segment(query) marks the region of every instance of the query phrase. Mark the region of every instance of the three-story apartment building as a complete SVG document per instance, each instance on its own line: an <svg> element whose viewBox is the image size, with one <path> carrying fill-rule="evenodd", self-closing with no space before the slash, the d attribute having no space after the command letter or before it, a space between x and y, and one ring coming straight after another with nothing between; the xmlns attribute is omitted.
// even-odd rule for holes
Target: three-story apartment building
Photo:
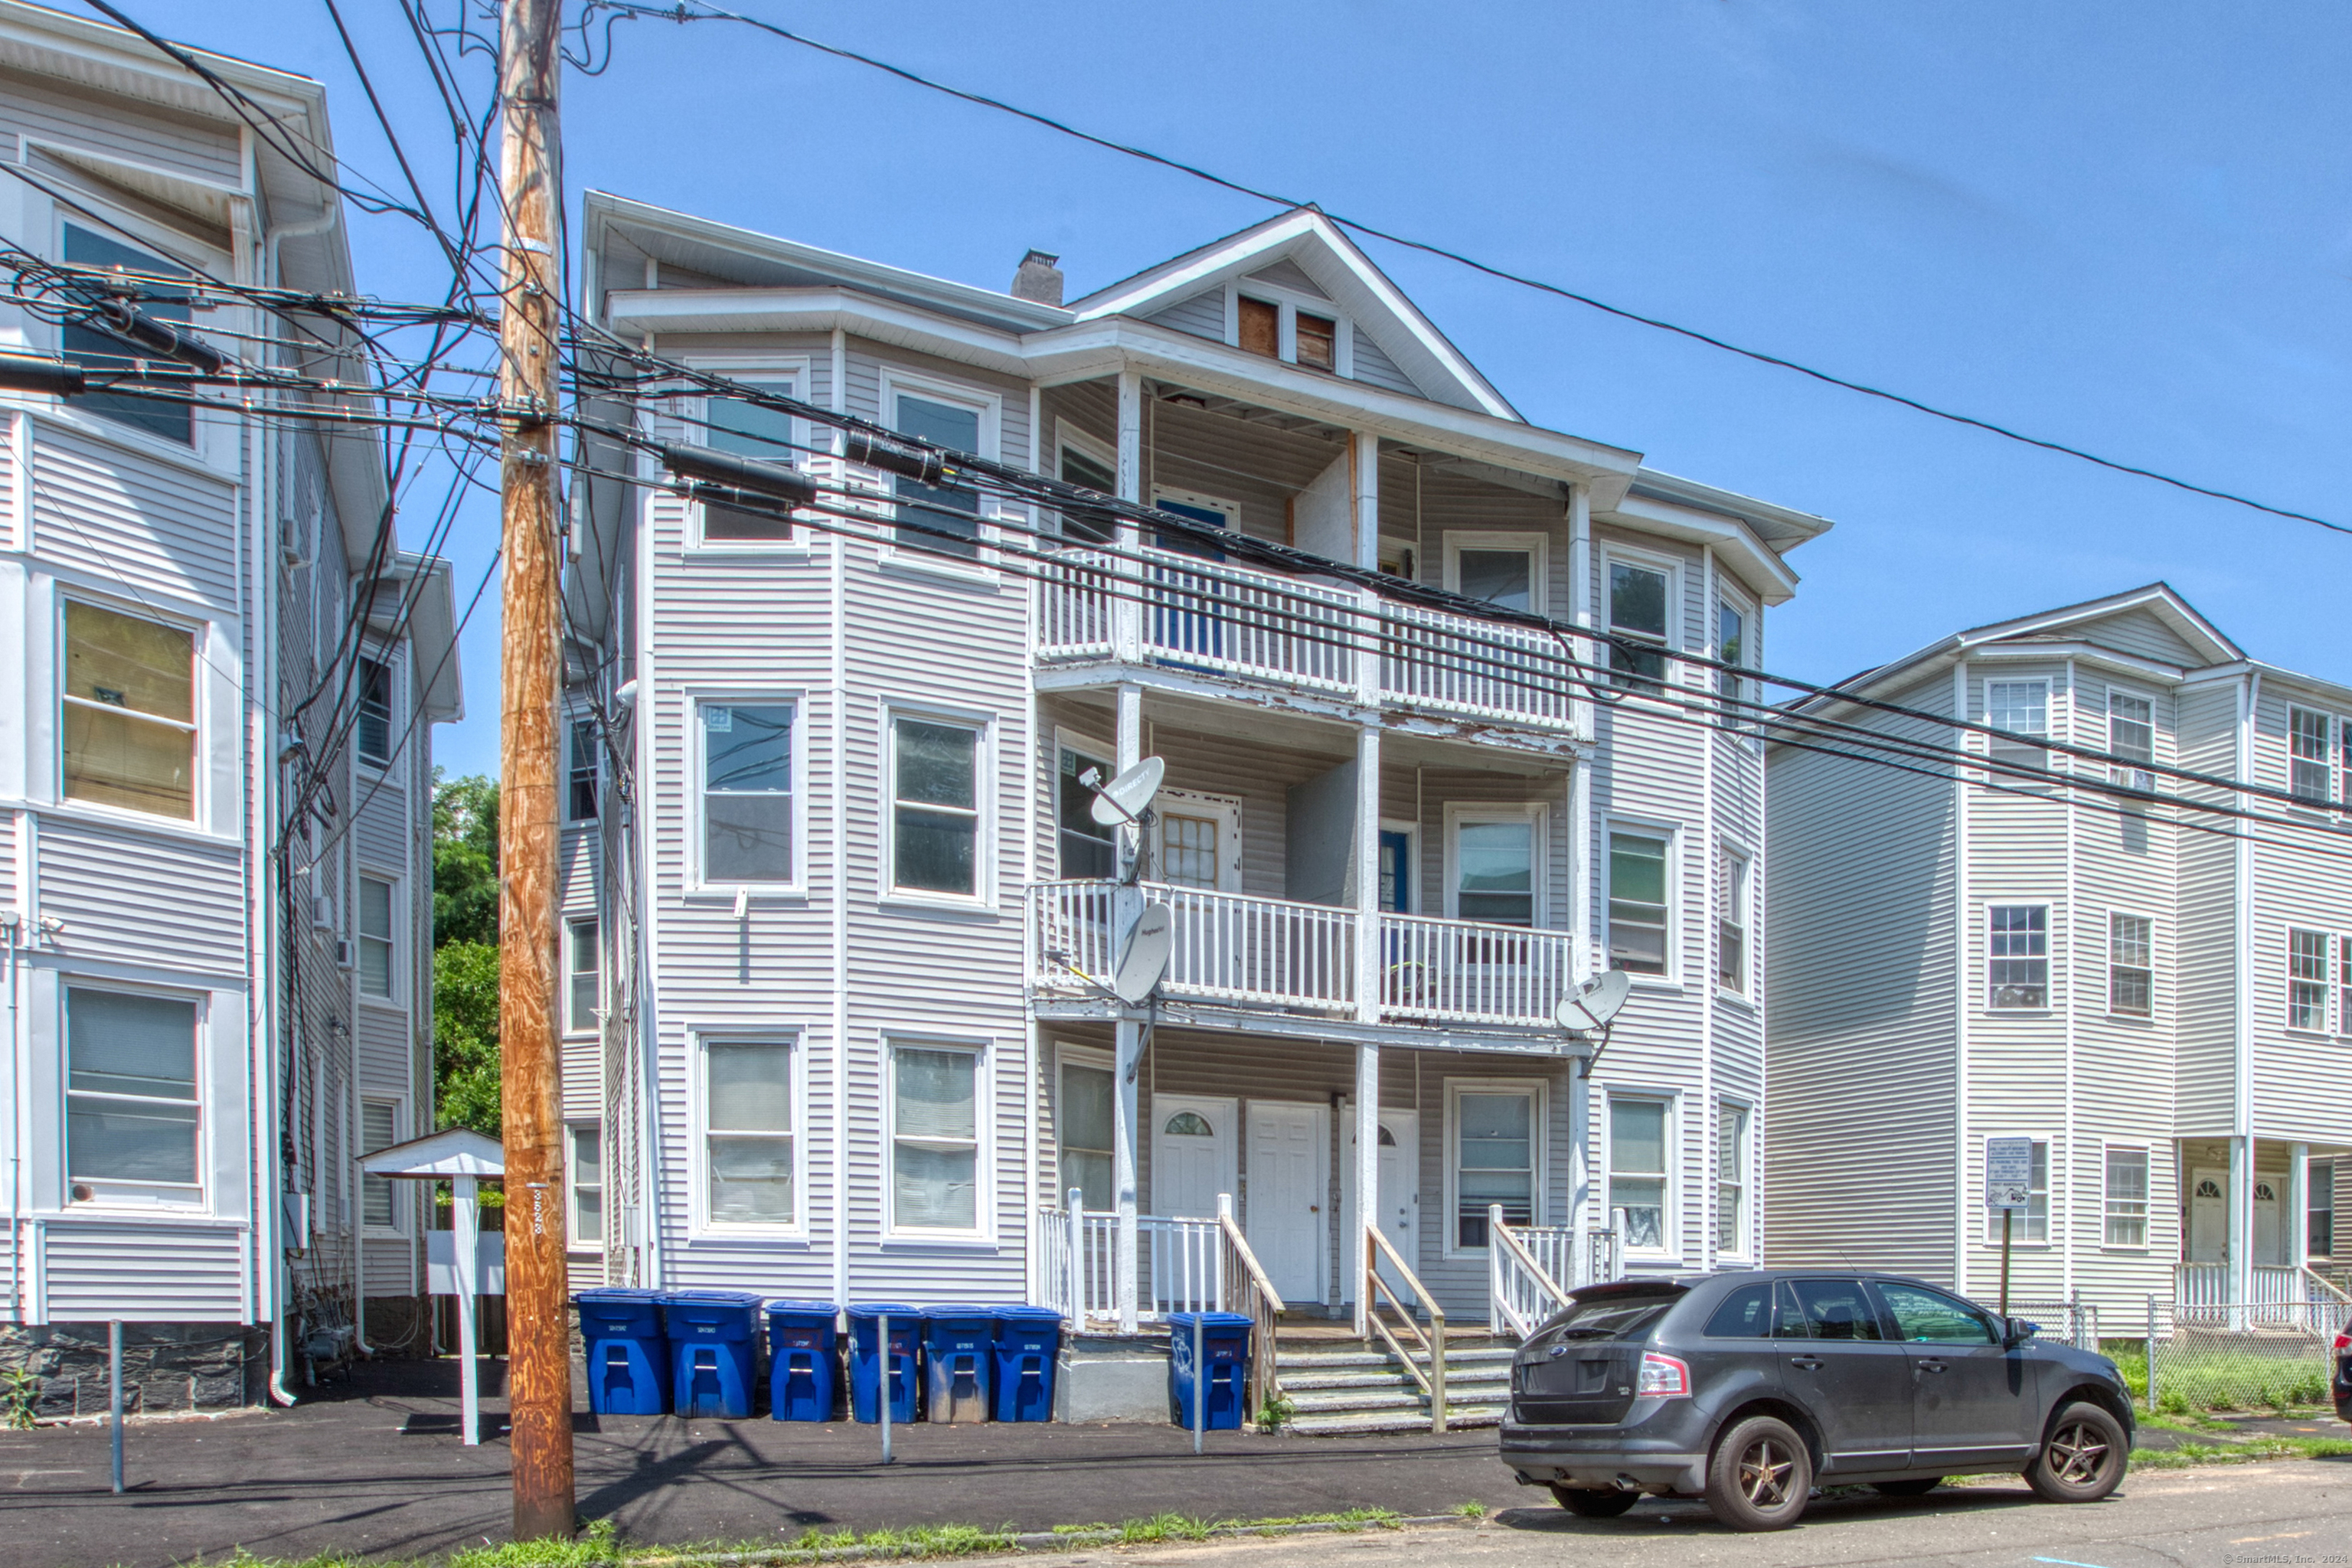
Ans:
<svg viewBox="0 0 2352 1568"><path fill-rule="evenodd" d="M845 464L826 422L658 374L601 410L646 435L803 467L837 497L787 521L684 498L649 459L595 442L571 588L576 742L570 879L573 1247L614 1279L856 1300L1049 1300L1126 1325L1183 1300L1185 1230L1230 1204L1250 1250L1294 1313L1358 1305L1374 1224L1449 1310L1486 1313L1492 1214L1530 1232L1620 1230L1627 1268L1690 1268L1755 1258L1761 1231L1763 754L1737 718L1751 683L1675 656L1755 665L1766 611L1795 588L1783 555L1826 522L1647 469L1636 454L1530 425L1336 227L1312 209L1288 213L1065 305L1056 258L1031 254L1010 293L946 281L599 194L585 200L586 308L602 327L667 362L1159 510L1167 526L1050 511ZM1148 1015L1109 995L1119 941L1119 833L1094 819L1095 783L1152 755L1165 762L1141 895L1170 907L1174 953ZM1599 1060L1554 1020L1563 993L1610 964L1633 972L1633 994Z"/></svg>
<svg viewBox="0 0 2352 1568"><path fill-rule="evenodd" d="M430 1128L430 725L458 711L446 569L396 549L381 444L361 428L118 394L0 396L0 956L7 1030L0 1044L0 1174L7 1194L0 1364L34 1370L45 1414L101 1401L107 1321L128 1322L131 1396L146 1409L247 1401L355 1343L366 1297L379 1299L378 1331L417 1336L423 1218L410 1195L357 1177L352 1154ZM0 4L0 241L32 263L109 271L142 311L185 324L233 356L364 386L366 363L325 319L266 314L236 291L252 284L348 295L354 288L337 193L262 141L209 84L131 35L22 4ZM210 55L202 63L299 143L332 148L323 94L315 81ZM0 339L11 349L118 369L141 351L89 323L0 305Z"/></svg>
<svg viewBox="0 0 2352 1568"><path fill-rule="evenodd" d="M1903 771L1799 744L1772 749L1769 831L1776 876L1769 919L1769 1245L1777 1264L1869 1262L1987 1293L1998 1283L2002 1220L1983 1205L1984 1142L1995 1136L2032 1140L2031 1207L2013 1220L2013 1291L2038 1300L2081 1298L2102 1308L2107 1325L2139 1323L2149 1297L2220 1304L2304 1300L2305 1265L2334 1254L2336 1163L2352 1152L2352 1120L2341 1095L2344 1034L2352 1030L2352 860L2343 834L2352 690L2252 660L2168 588L2158 585L1956 634L1795 707L1796 713L1933 747L1958 743L1967 760Z"/></svg>

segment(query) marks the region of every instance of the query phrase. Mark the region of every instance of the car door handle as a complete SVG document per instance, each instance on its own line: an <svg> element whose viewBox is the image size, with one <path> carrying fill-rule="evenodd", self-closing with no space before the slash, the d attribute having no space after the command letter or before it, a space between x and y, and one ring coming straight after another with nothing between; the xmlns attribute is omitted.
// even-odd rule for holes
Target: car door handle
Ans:
<svg viewBox="0 0 2352 1568"><path fill-rule="evenodd" d="M1925 1359L1916 1363L1922 1372L1940 1373L1947 1370L1947 1363L1941 1360Z"/></svg>
<svg viewBox="0 0 2352 1568"><path fill-rule="evenodd" d="M1791 1357L1790 1365L1800 1370L1813 1371L1821 1369L1826 1364L1822 1358L1810 1356Z"/></svg>

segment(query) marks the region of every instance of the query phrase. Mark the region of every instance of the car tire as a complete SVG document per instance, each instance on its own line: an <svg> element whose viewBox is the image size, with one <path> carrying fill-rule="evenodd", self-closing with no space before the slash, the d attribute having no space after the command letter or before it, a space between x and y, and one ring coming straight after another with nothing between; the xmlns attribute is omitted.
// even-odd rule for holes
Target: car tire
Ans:
<svg viewBox="0 0 2352 1568"><path fill-rule="evenodd" d="M1727 1527L1746 1532L1785 1529L1796 1523L1807 1508L1814 1468L1804 1441L1785 1421L1759 1415L1738 1422L1721 1437L1710 1460L1705 1499L1716 1519Z"/></svg>
<svg viewBox="0 0 2352 1568"><path fill-rule="evenodd" d="M1583 1489L1554 1484L1550 1489L1560 1508L1581 1517L1601 1519L1618 1517L1630 1510L1641 1499L1642 1493L1614 1489Z"/></svg>
<svg viewBox="0 0 2352 1568"><path fill-rule="evenodd" d="M2107 1497L2121 1482L2128 1459L2126 1436L2120 1423L2105 1409L2084 1400L2063 1405L2052 1422L2043 1445L2023 1473L2031 1488L2044 1500L2055 1502L2090 1502Z"/></svg>
<svg viewBox="0 0 2352 1568"><path fill-rule="evenodd" d="M1926 1495L1942 1483L1943 1477L1917 1478L1872 1484L1874 1489L1885 1496L1898 1498L1913 1498Z"/></svg>

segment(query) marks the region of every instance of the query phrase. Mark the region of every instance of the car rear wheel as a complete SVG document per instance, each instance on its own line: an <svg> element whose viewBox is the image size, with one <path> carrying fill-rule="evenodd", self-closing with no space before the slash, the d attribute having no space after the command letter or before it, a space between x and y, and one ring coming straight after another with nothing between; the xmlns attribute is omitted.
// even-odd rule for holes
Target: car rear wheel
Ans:
<svg viewBox="0 0 2352 1568"><path fill-rule="evenodd" d="M1941 1484L1943 1477L1910 1479L1873 1484L1874 1489L1885 1496L1902 1498L1912 1498L1925 1495Z"/></svg>
<svg viewBox="0 0 2352 1568"><path fill-rule="evenodd" d="M1554 1484L1550 1489L1560 1507L1579 1516L1590 1518L1614 1518L1627 1512L1640 1500L1642 1493L1613 1489L1580 1489Z"/></svg>
<svg viewBox="0 0 2352 1568"><path fill-rule="evenodd" d="M2061 1409L2041 1450L2023 1473L2030 1485L2044 1500L2059 1502L2089 1502L2106 1497L2121 1481L2127 1461L2126 1440L2120 1423L2104 1408L2087 1402L2075 1402Z"/></svg>
<svg viewBox="0 0 2352 1568"><path fill-rule="evenodd" d="M1718 1522L1745 1532L1783 1529L1794 1524L1806 1509L1812 1482L1812 1467L1805 1442L1784 1421L1759 1415L1738 1423L1721 1439L1709 1464L1706 1501Z"/></svg>

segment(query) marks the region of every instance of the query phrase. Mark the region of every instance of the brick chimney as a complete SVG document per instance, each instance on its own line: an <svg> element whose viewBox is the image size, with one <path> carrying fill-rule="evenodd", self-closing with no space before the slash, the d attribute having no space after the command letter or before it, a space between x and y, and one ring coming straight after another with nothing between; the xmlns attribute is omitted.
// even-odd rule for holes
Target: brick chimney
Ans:
<svg viewBox="0 0 2352 1568"><path fill-rule="evenodd" d="M1059 256L1031 248L1020 263L1009 292L1015 298L1059 307L1064 301L1065 277L1058 265Z"/></svg>

